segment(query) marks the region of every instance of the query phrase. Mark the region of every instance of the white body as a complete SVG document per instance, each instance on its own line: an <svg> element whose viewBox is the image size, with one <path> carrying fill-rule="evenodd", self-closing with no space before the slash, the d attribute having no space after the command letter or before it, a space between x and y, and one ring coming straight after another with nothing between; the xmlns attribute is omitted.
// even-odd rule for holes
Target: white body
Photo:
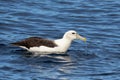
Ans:
<svg viewBox="0 0 120 80"><path fill-rule="evenodd" d="M72 41L70 40L60 39L56 39L58 40L54 40L55 42L58 46L56 47L52 47L54 48L44 46L36 47L32 47L29 49L28 50L28 51L39 54L48 54L53 53L60 54L66 52L70 46L70 45Z"/></svg>

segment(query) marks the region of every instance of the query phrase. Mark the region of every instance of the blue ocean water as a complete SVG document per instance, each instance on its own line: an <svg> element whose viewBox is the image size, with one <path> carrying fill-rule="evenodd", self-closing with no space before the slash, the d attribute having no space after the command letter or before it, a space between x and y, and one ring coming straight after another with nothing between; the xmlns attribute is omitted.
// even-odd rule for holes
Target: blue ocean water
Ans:
<svg viewBox="0 0 120 80"><path fill-rule="evenodd" d="M0 0L0 58L0 80L120 80L120 25L120 0ZM74 41L66 54L68 55L56 55L34 56L30 56L28 52L19 48L10 45L10 43L16 41L29 37L34 36L38 36L52 39L61 38L65 32L69 30L75 30L81 35L87 37L87 43L83 43L82 41Z"/></svg>

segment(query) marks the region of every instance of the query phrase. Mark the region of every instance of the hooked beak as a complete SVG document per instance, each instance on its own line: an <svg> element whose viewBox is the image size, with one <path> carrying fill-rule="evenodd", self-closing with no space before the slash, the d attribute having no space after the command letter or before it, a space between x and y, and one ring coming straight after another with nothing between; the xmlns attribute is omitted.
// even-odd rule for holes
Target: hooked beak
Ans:
<svg viewBox="0 0 120 80"><path fill-rule="evenodd" d="M76 39L79 39L85 42L86 42L87 39L86 38L81 36L78 34L77 33Z"/></svg>

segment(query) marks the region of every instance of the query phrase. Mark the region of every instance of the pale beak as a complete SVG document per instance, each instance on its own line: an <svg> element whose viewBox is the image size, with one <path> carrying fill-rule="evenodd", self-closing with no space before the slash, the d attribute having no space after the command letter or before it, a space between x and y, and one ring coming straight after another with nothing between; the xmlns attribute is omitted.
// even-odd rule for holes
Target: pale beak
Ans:
<svg viewBox="0 0 120 80"><path fill-rule="evenodd" d="M78 34L76 35L76 39L79 39L85 42L86 42L87 39L84 37L83 37Z"/></svg>

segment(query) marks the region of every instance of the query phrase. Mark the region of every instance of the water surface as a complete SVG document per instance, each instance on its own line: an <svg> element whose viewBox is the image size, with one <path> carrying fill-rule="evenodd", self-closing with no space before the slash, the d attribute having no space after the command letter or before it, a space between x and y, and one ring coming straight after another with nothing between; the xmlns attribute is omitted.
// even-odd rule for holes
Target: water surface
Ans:
<svg viewBox="0 0 120 80"><path fill-rule="evenodd" d="M0 0L0 57L1 55L0 62L0 80L120 80L120 38L120 1L118 0L61 0ZM72 29L77 31L80 35L84 36L88 39L86 44L81 41L74 41L66 54L68 55L53 55L35 56L31 56L28 52L24 50L10 45L10 43L16 41L21 40L28 37L34 36L38 36L47 38L52 39L61 38L64 33L65 32ZM85 48L87 44L87 49Z"/></svg>

